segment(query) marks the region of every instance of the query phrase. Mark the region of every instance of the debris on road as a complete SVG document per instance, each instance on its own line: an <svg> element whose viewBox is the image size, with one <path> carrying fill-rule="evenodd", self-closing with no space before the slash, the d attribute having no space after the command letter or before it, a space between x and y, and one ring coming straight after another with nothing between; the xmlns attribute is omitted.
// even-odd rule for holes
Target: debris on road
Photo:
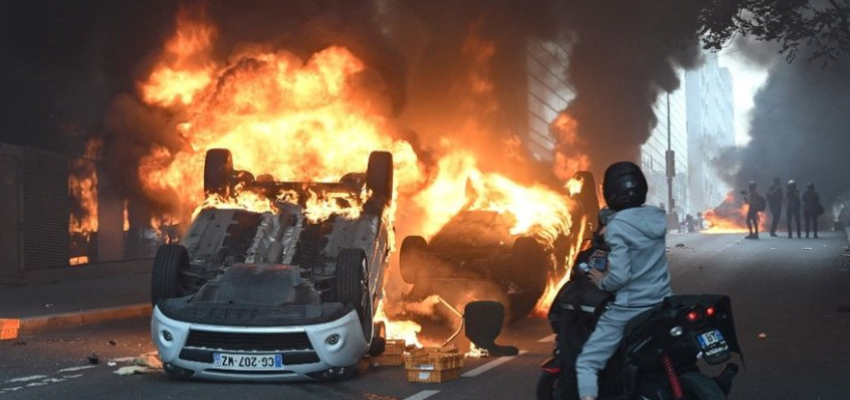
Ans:
<svg viewBox="0 0 850 400"><path fill-rule="evenodd" d="M838 312L850 312L850 306L838 306L837 309Z"/></svg>
<svg viewBox="0 0 850 400"><path fill-rule="evenodd" d="M428 348L416 349L404 354L405 367L407 371L408 382L433 383L439 383L454 380L460 378L460 373L463 363L463 356L458 350L456 346L449 348Z"/></svg>
<svg viewBox="0 0 850 400"><path fill-rule="evenodd" d="M683 245L685 244L679 243L674 246L677 248L684 248L687 246Z"/></svg>
<svg viewBox="0 0 850 400"><path fill-rule="evenodd" d="M96 353L93 353L90 355L86 357L91 365L95 365L99 364L99 359Z"/></svg>
<svg viewBox="0 0 850 400"><path fill-rule="evenodd" d="M116 346L117 344L117 342L113 340L109 340L107 343L111 346Z"/></svg>
<svg viewBox="0 0 850 400"><path fill-rule="evenodd" d="M133 365L135 366L130 366L122 367L112 373L119 375L126 376L138 374L146 374L154 372L154 370L150 368L142 366L137 366Z"/></svg>
<svg viewBox="0 0 850 400"><path fill-rule="evenodd" d="M155 352L143 354L133 360L132 364L138 366L147 367L153 369L162 369L163 365L161 361Z"/></svg>
<svg viewBox="0 0 850 400"><path fill-rule="evenodd" d="M107 364L108 366L113 367L117 365L117 363L113 361L109 361Z"/></svg>
<svg viewBox="0 0 850 400"><path fill-rule="evenodd" d="M759 339L766 339L767 337L768 336L764 333L760 333L758 336Z"/></svg>
<svg viewBox="0 0 850 400"><path fill-rule="evenodd" d="M811 247L804 247L803 250L813 250L813 248Z"/></svg>

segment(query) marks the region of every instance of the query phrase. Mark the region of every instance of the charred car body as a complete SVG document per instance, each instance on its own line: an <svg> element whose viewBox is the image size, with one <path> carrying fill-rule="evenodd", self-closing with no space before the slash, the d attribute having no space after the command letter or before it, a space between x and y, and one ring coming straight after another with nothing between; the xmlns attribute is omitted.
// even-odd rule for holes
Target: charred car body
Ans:
<svg viewBox="0 0 850 400"><path fill-rule="evenodd" d="M400 251L400 268L403 280L413 286L408 296L416 300L435 293L455 304L466 302L458 297L472 292L475 298L488 298L498 300L505 304L509 320L515 320L529 315L543 294L550 279L556 279L567 273L570 248L585 232L590 233L594 229L580 229L584 225L596 223L587 217L597 215L599 210L593 174L583 171L576 174L575 178L583 182L582 191L573 195L572 226L568 231L548 232L544 235L513 235L510 231L514 222L511 216L493 211L464 209L457 214L428 242L422 236L409 236L403 239Z"/></svg>
<svg viewBox="0 0 850 400"><path fill-rule="evenodd" d="M335 214L321 220L310 220L303 195L296 201L277 201L274 212L253 212L239 209L207 208L196 217L180 245L165 245L159 248L154 263L152 281L153 312L151 334L168 376L182 378L282 381L307 379L326 380L346 378L365 353L382 351L381 338L374 338L373 317L380 294L389 252L388 237L392 229L385 214L392 199L393 182L392 155L383 151L370 154L367 172L347 174L337 183L294 183L255 178L245 171L234 171L230 151L217 149L208 151L205 166L204 185L206 193L227 197L237 188L263 194L270 199L280 199L282 193L312 195L338 202L357 212L347 216Z"/></svg>

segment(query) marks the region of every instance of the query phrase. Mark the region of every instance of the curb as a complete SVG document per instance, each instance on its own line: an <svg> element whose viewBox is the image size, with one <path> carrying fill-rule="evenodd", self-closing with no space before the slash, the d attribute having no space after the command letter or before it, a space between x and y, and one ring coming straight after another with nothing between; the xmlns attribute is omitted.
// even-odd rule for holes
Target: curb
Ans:
<svg viewBox="0 0 850 400"><path fill-rule="evenodd" d="M75 326L91 325L104 322L150 316L152 308L151 303L140 303L142 304L93 309L81 311L25 318L20 319L20 333L31 333Z"/></svg>

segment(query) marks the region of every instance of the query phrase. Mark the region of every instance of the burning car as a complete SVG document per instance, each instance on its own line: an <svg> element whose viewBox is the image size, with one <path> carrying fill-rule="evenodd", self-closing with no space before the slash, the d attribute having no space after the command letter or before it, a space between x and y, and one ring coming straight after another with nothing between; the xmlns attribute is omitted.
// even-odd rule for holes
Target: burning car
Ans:
<svg viewBox="0 0 850 400"><path fill-rule="evenodd" d="M399 265L403 280L413 286L408 295L414 299L437 294L457 304L464 301L458 297L470 295L474 298L491 298L506 304L508 318L513 321L526 316L534 309L550 285L559 281L568 272L570 255L573 247L581 243L585 233L588 221L594 221L599 210L593 175L582 170L572 180L579 183L571 199L563 195L563 203L570 202L571 213L547 215L547 224L522 232L515 232L516 218L512 213L495 210L465 208L459 212L434 235L428 243L422 236L408 236L402 241Z"/></svg>
<svg viewBox="0 0 850 400"><path fill-rule="evenodd" d="M168 377L180 378L278 381L301 380L334 380L348 377L364 354L382 351L382 339L374 337L373 319L391 247L388 241L392 228L388 213L393 194L393 160L389 152L371 152L366 173L348 173L337 182L277 182L267 176L256 179L248 172L234 170L231 152L221 149L207 151L204 174L204 190L210 198L226 199L250 191L274 202L271 211L259 212L224 206L203 209L194 219L181 244L162 245L157 251L152 271L152 301L154 305L151 333ZM335 210L323 214L317 201Z"/></svg>

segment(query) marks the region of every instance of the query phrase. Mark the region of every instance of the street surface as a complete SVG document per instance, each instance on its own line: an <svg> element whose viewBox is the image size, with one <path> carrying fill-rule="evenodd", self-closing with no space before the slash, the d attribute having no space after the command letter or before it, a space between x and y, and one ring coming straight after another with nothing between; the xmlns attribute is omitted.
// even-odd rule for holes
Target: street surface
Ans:
<svg viewBox="0 0 850 400"><path fill-rule="evenodd" d="M732 296L736 322L746 362L733 387L730 399L794 399L847 400L850 396L850 261L846 252L847 239L844 233L826 232L818 239L764 238L758 241L742 240L743 234L705 235L695 234L667 236L674 289L678 293L722 293ZM331 384L235 384L173 381L158 372L145 375L120 376L113 373L134 357L154 350L149 337L149 320L141 319L124 321L31 335L18 342L0 342L0 399L268 399L272 398L311 399L533 399L538 366L550 353L549 332L543 319L531 318L512 325L504 331L498 342L515 345L526 352L513 359L466 359L463 371L466 376L456 381L440 384L407 384L403 367L373 368L349 381ZM93 366L86 357L96 352L99 363ZM119 359L114 367L107 364L112 359Z"/></svg>

